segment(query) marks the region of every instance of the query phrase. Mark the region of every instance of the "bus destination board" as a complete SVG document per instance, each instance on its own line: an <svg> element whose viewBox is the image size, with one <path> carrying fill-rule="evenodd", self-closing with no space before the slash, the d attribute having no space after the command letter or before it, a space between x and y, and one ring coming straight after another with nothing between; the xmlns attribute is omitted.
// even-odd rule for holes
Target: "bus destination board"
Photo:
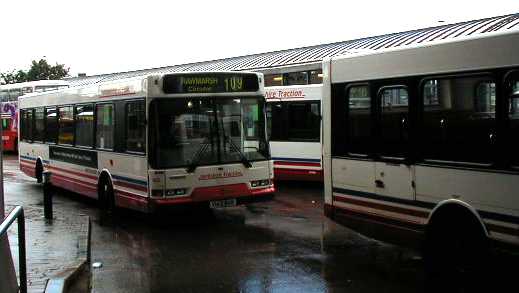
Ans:
<svg viewBox="0 0 519 293"><path fill-rule="evenodd" d="M172 94L199 93L213 93L254 92L259 89L259 83L257 75L253 74L240 74L224 73L220 74L216 73L212 73L208 74L184 74L166 75L163 79L163 89L165 93Z"/></svg>

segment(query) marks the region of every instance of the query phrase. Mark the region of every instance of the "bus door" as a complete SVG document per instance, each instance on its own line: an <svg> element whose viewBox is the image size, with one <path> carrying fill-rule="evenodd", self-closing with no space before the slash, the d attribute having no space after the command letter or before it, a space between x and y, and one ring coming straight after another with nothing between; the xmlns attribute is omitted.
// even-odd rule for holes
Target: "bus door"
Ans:
<svg viewBox="0 0 519 293"><path fill-rule="evenodd" d="M377 105L379 109L378 130L378 142L375 148L375 177L374 184L375 193L382 196L386 196L408 200L415 200L415 193L413 185L414 180L414 167L408 163L409 141L409 97L407 87L403 86L385 86L380 88L377 95Z"/></svg>

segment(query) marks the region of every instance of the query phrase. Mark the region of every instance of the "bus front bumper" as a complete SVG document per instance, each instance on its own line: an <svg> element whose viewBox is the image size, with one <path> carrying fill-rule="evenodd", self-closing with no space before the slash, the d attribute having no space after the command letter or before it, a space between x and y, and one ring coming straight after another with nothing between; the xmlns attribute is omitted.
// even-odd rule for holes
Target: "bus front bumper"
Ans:
<svg viewBox="0 0 519 293"><path fill-rule="evenodd" d="M241 187L230 187L228 185L222 193L222 187L216 188L213 187L209 188L201 188L194 191L191 195L186 197L156 198L150 198L148 204L149 212L153 212L159 209L177 206L189 207L190 206L198 206L202 207L205 206L209 207L210 201L218 201L232 199L236 199L236 206L241 205L272 200L275 193L275 187L271 186L264 188L256 189L252 190Z"/></svg>

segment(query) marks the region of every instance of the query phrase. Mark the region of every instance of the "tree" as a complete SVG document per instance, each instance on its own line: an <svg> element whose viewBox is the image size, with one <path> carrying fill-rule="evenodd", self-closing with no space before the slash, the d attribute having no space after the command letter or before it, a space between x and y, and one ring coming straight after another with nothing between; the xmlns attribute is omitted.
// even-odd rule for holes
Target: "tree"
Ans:
<svg viewBox="0 0 519 293"><path fill-rule="evenodd" d="M6 84L22 82L28 81L26 72L22 70L18 70L16 73L14 69L13 71L5 73L0 73L0 83Z"/></svg>
<svg viewBox="0 0 519 293"><path fill-rule="evenodd" d="M15 83L28 81L45 80L54 80L61 79L68 76L69 68L65 68L65 65L56 63L53 67L48 63L46 59L40 59L39 61L33 60L30 68L27 72L23 70L13 71L4 73L0 73L0 83Z"/></svg>

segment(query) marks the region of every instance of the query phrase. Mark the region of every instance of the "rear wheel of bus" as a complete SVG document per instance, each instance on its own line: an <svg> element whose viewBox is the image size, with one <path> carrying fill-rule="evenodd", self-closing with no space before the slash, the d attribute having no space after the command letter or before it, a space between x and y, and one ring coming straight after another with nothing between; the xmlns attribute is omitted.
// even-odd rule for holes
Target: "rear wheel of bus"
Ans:
<svg viewBox="0 0 519 293"><path fill-rule="evenodd" d="M485 273L487 268L489 252L488 240L478 219L468 211L462 208L448 208L434 216L427 231L425 249L424 253L427 272L432 284L441 288L447 286L450 288L459 286L463 288L483 285Z"/></svg>

